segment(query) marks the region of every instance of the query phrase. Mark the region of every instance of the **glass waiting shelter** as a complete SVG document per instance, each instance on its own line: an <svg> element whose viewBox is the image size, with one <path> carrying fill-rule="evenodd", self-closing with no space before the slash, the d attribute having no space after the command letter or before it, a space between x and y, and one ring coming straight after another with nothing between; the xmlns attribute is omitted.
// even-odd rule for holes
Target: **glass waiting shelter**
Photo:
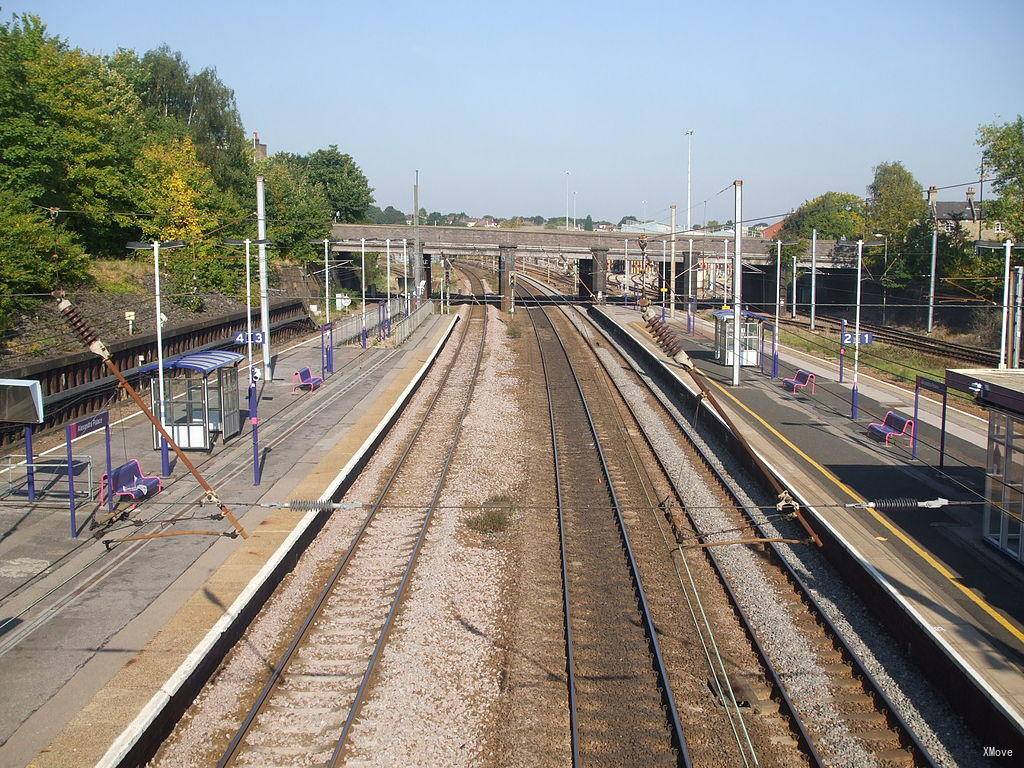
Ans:
<svg viewBox="0 0 1024 768"><path fill-rule="evenodd" d="M1022 534L1022 517L1024 513L1024 370L972 369L946 370L946 383L949 387L973 394L977 403L988 411L988 435L985 474L985 501L982 518L982 536L984 540L1015 560L1024 562L1024 538Z"/></svg>
<svg viewBox="0 0 1024 768"><path fill-rule="evenodd" d="M210 450L218 434L224 442L241 432L241 416L239 407L238 365L244 355L220 350L212 350L185 354L164 360L164 404L165 426L176 443L185 450ZM155 415L159 418L157 363L151 363L140 368L139 373L150 376L151 404ZM154 449L159 448L160 436L154 426L152 431Z"/></svg>
<svg viewBox="0 0 1024 768"><path fill-rule="evenodd" d="M740 315L740 366L758 366L763 321L765 316L743 309ZM734 353L733 338L735 325L733 308L724 308L713 312L715 327L715 359L724 365L732 366Z"/></svg>

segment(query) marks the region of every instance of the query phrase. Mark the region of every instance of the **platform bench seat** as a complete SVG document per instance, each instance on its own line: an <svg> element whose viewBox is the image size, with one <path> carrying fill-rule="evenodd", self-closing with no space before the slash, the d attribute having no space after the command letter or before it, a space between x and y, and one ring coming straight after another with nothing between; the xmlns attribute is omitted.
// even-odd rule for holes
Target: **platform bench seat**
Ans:
<svg viewBox="0 0 1024 768"><path fill-rule="evenodd" d="M323 382L323 378L319 376L313 376L308 366L304 367L293 373L292 380L293 386L292 393L305 387L312 391L319 387Z"/></svg>
<svg viewBox="0 0 1024 768"><path fill-rule="evenodd" d="M100 504L106 503L108 490L113 489L113 497L116 502L125 499L131 501L138 501L158 493L162 490L162 482L160 478L155 476L145 476L138 461L133 459L124 464L113 469L110 478L104 473L101 478L100 489Z"/></svg>
<svg viewBox="0 0 1024 768"><path fill-rule="evenodd" d="M815 374L801 369L797 371L794 377L783 379L783 387L789 391L795 393L804 388L810 385L811 393L815 394L815 386L816 378Z"/></svg>
<svg viewBox="0 0 1024 768"><path fill-rule="evenodd" d="M906 435L912 439L915 431L915 420L892 411L888 411L883 422L875 422L868 425L868 434L877 439L882 440L889 446L891 439Z"/></svg>

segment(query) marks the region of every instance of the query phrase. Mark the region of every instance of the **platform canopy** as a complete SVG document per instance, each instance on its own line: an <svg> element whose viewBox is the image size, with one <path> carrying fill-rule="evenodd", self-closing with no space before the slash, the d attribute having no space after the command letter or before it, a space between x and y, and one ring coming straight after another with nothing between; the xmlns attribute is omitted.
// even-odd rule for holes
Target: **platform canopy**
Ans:
<svg viewBox="0 0 1024 768"><path fill-rule="evenodd" d="M238 353L220 350L210 350L201 352L189 353L165 359L163 363L164 370L180 369L196 371L206 375L216 370L235 366L244 359L244 355ZM137 369L141 375L157 371L158 363L150 363Z"/></svg>
<svg viewBox="0 0 1024 768"><path fill-rule="evenodd" d="M768 320L768 316L761 313L754 312L749 310L741 310L740 318L747 318L758 321ZM719 320L724 319L734 319L734 310L730 308L716 310L712 313L715 318Z"/></svg>

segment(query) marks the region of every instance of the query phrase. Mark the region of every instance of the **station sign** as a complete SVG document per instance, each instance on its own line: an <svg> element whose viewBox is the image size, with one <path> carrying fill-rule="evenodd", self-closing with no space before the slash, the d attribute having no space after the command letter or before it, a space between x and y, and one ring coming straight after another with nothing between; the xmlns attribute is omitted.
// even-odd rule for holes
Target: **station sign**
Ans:
<svg viewBox="0 0 1024 768"><path fill-rule="evenodd" d="M857 335L853 332L842 332L842 345L854 345L857 341ZM859 345L872 344L875 338L873 333L867 332L860 332Z"/></svg>
<svg viewBox="0 0 1024 768"><path fill-rule="evenodd" d="M100 413L75 422L68 426L67 430L69 439L74 439L102 428L109 426L109 411L104 411Z"/></svg>
<svg viewBox="0 0 1024 768"><path fill-rule="evenodd" d="M251 333L251 340L253 344L262 344L264 337L262 331L256 331ZM235 344L247 344L247 332L239 332L234 339Z"/></svg>

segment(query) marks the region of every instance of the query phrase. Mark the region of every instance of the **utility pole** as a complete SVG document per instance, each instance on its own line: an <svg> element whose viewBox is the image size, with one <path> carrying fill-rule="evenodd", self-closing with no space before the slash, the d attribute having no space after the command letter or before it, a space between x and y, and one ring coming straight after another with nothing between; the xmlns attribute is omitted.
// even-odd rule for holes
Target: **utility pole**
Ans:
<svg viewBox="0 0 1024 768"><path fill-rule="evenodd" d="M687 286L688 332L693 334L695 322L694 313L694 298L693 275L693 238L688 238L688 254L686 267L687 277Z"/></svg>
<svg viewBox="0 0 1024 768"><path fill-rule="evenodd" d="M330 324L330 282L329 259L329 255L330 239L326 237L323 241L324 253L324 279L325 301L325 323Z"/></svg>
<svg viewBox="0 0 1024 768"><path fill-rule="evenodd" d="M572 197L572 225L573 231L576 231L578 227L577 222L577 211L576 204L577 192L573 190Z"/></svg>
<svg viewBox="0 0 1024 768"><path fill-rule="evenodd" d="M361 239L361 259L362 263L361 274L361 313L362 319L360 340L361 346L365 349L367 345L366 318L366 277L365 268L366 256L365 239Z"/></svg>
<svg viewBox="0 0 1024 768"><path fill-rule="evenodd" d="M687 137L687 199L686 222L686 228L688 232L691 230L691 191L692 149L692 142L693 130L689 130L684 133Z"/></svg>
<svg viewBox="0 0 1024 768"><path fill-rule="evenodd" d="M776 240L776 281L775 304L772 351L772 379L776 378L778 374L778 344L780 313L781 291L781 263L782 239Z"/></svg>
<svg viewBox="0 0 1024 768"><path fill-rule="evenodd" d="M407 239L403 238L402 242L403 256L403 263L406 271L405 280L406 312L407 317L411 312L411 298L409 284L410 279L407 246Z"/></svg>
<svg viewBox="0 0 1024 768"><path fill-rule="evenodd" d="M812 229L811 256L811 295L810 318L810 330L814 331L815 327L816 299L816 245L817 233L816 229Z"/></svg>
<svg viewBox="0 0 1024 768"><path fill-rule="evenodd" d="M261 317L261 328L263 335L263 355L264 377L268 382L274 378L271 363L269 302L266 245L265 181L263 176L258 176L256 180L257 194L257 232L259 244L258 249L258 275L260 291Z"/></svg>
<svg viewBox="0 0 1024 768"><path fill-rule="evenodd" d="M1004 280L1003 303L999 368L1004 370L1007 366L1007 339L1010 309L1010 270L1011 254L1012 242L1008 238L1004 243Z"/></svg>
<svg viewBox="0 0 1024 768"><path fill-rule="evenodd" d="M742 180L737 179L734 183L735 196L734 201L734 243L733 292L734 329L733 348L733 363L732 382L733 386L738 386L740 382L741 350L741 339L740 335L742 308L742 275L741 270L742 248L741 226L742 216Z"/></svg>
<svg viewBox="0 0 1024 768"><path fill-rule="evenodd" d="M566 169L565 174L565 227L566 231L569 231L569 183L570 171Z"/></svg>
<svg viewBox="0 0 1024 768"><path fill-rule="evenodd" d="M935 295L936 272L937 262L937 242L938 232L933 226L931 249L930 276L929 298L926 330L929 335L933 330L933 322Z"/></svg>
<svg viewBox="0 0 1024 768"><path fill-rule="evenodd" d="M676 302L676 204L670 205L670 225L671 229L670 238L670 284L669 288L670 306L670 317L675 318Z"/></svg>
<svg viewBox="0 0 1024 768"><path fill-rule="evenodd" d="M861 296L862 264L863 252L863 240L857 240L856 299L854 341L854 359L853 380L851 398L851 416L854 421L858 418L858 385L859 363Z"/></svg>
<svg viewBox="0 0 1024 768"><path fill-rule="evenodd" d="M418 298L420 287L422 268L423 268L419 225L419 198L418 194L419 186L418 182L419 174L418 168L415 172L414 191L414 240L413 267L412 272L414 279L414 289Z"/></svg>
<svg viewBox="0 0 1024 768"><path fill-rule="evenodd" d="M792 291L791 314L792 319L796 319L797 289L797 259L795 249L792 255Z"/></svg>
<svg viewBox="0 0 1024 768"><path fill-rule="evenodd" d="M390 337L391 321L391 252L390 237L386 241L386 290L385 327L387 333Z"/></svg>

